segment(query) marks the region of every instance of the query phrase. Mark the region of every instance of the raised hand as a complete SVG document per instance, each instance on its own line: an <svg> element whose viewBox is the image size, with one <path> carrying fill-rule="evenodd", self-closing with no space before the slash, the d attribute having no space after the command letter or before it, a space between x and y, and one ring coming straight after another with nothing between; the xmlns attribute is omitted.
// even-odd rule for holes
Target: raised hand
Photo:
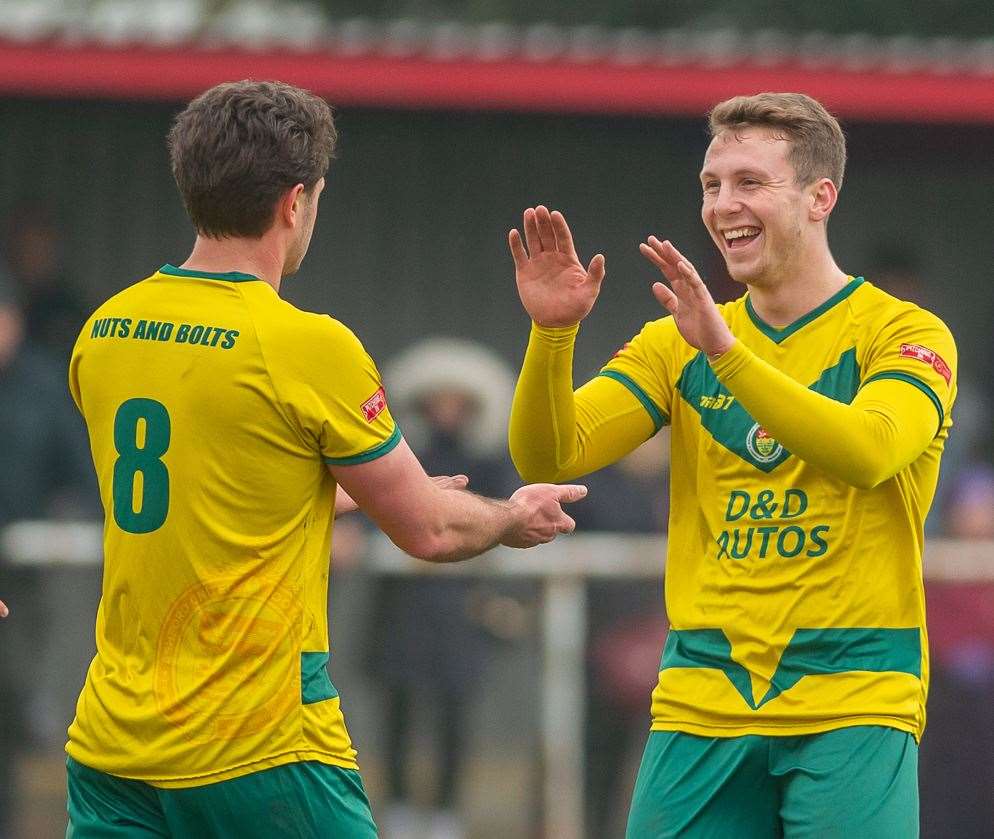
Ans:
<svg viewBox="0 0 994 839"><path fill-rule="evenodd" d="M578 258L569 228L563 214L540 205L526 210L523 215L524 243L517 229L510 230L508 240L515 266L518 291L524 307L534 322L546 327L563 327L576 325L589 313L598 295L605 272L604 255L596 254L585 269Z"/></svg>
<svg viewBox="0 0 994 839"><path fill-rule="evenodd" d="M575 521L563 511L562 504L578 501L587 495L586 486L575 485L533 484L519 488L510 498L508 502L516 512L514 523L501 540L502 544L510 547L525 548L552 541L561 533L571 533L576 527Z"/></svg>
<svg viewBox="0 0 994 839"><path fill-rule="evenodd" d="M658 282L653 284L652 291L658 302L673 315L678 330L688 343L710 356L726 352L735 343L735 338L722 317L710 293L694 267L669 241L662 241L651 235L646 242L639 246L640 252L660 270L671 286Z"/></svg>

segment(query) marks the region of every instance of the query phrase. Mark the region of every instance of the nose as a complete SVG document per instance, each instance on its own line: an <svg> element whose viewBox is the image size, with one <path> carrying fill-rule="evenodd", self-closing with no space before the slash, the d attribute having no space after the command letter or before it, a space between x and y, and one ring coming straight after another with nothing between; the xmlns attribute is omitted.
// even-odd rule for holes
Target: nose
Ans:
<svg viewBox="0 0 994 839"><path fill-rule="evenodd" d="M735 197L732 187L722 184L714 198L712 207L713 211L716 216L725 216L732 215L741 209L741 202Z"/></svg>

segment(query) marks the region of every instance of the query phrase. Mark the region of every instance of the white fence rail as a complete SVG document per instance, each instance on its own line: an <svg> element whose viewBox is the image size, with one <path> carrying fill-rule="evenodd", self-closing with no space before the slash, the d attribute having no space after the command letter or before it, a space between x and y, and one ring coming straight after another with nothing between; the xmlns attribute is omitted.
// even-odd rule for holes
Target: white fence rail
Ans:
<svg viewBox="0 0 994 839"><path fill-rule="evenodd" d="M501 547L471 562L448 565L434 565L410 559L380 535L369 546L369 559L373 572L390 575L457 575L534 578L543 583L543 650L542 721L544 835L548 837L583 837L584 724L584 675L586 640L586 578L652 578L663 574L666 537L620 534L575 534L525 552ZM92 566L100 563L102 552L102 524L87 522L24 521L0 530L0 553L12 564L23 566ZM928 541L925 556L925 579L947 581L994 581L994 541L965 541L938 539Z"/></svg>

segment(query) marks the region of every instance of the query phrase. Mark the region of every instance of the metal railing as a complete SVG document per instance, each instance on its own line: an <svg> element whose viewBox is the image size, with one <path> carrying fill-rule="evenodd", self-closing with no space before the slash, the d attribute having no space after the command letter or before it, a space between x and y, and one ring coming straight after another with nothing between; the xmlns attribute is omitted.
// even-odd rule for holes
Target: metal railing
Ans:
<svg viewBox="0 0 994 839"><path fill-rule="evenodd" d="M541 711L544 824L544 835L551 838L584 836L584 679L587 636L586 580L593 578L652 578L662 576L666 551L665 535L575 534L527 551L498 548L470 562L444 565L419 562L402 553L380 534L372 539L367 550L371 570L382 575L427 575L531 578L541 581L544 591L542 614L543 675ZM87 522L28 521L16 523L0 531L0 552L10 563L22 566L92 566L102 561L102 524ZM928 541L925 554L925 578L940 581L994 581L994 541L965 541L938 539Z"/></svg>

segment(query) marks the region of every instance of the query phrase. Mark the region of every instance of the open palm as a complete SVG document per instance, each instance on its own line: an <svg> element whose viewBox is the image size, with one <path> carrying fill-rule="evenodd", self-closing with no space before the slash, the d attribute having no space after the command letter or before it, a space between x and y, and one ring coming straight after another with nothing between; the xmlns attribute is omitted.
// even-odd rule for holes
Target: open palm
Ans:
<svg viewBox="0 0 994 839"><path fill-rule="evenodd" d="M524 307L534 322L547 327L564 327L576 325L590 312L598 295L605 272L604 256L598 254L593 257L588 267L584 268L578 258L569 228L563 215L557 211L550 212L544 205L525 210L523 218L524 242L516 229L511 230L508 237L511 253L515 263L518 292Z"/></svg>
<svg viewBox="0 0 994 839"><path fill-rule="evenodd" d="M651 235L646 242L640 245L640 252L659 269L671 286L658 282L651 288L658 302L672 314L678 330L688 343L710 355L720 354L728 350L735 339L723 318L710 293L694 267L669 241L662 241Z"/></svg>

